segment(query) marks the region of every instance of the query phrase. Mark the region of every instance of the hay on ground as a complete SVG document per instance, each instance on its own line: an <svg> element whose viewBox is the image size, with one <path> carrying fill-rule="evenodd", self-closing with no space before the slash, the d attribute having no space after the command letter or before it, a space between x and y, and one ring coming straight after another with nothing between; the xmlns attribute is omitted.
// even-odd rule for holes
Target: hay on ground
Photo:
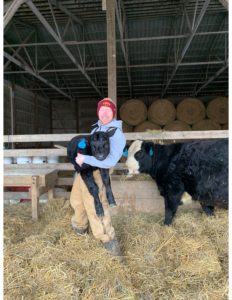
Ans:
<svg viewBox="0 0 232 300"><path fill-rule="evenodd" d="M26 204L5 206L4 229L5 246L4 251L4 287L5 299L133 299L212 299L218 300L227 299L228 289L228 213L224 210L216 210L216 217L208 217L199 210L179 210L172 226L163 226L163 215L146 214L114 216L112 219L126 263L123 265L104 250L100 242L96 241L91 233L85 237L77 237L71 229L70 220L72 213L69 202L61 199L57 199L43 206L41 218L36 224L31 221L30 205Z"/></svg>

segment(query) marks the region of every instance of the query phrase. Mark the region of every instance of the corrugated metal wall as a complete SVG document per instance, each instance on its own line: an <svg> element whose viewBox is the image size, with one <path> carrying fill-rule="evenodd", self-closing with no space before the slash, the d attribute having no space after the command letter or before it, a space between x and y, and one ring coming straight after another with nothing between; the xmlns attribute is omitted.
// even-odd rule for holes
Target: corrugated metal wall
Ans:
<svg viewBox="0 0 232 300"><path fill-rule="evenodd" d="M73 133L77 132L77 116L76 105L74 102L68 101L52 101L52 133Z"/></svg>
<svg viewBox="0 0 232 300"><path fill-rule="evenodd" d="M13 134L42 134L51 132L50 113L50 101L21 87L17 85L11 85L11 83L7 81L4 81L4 134L11 134L11 111L10 90L12 87L13 103L12 107L13 117Z"/></svg>

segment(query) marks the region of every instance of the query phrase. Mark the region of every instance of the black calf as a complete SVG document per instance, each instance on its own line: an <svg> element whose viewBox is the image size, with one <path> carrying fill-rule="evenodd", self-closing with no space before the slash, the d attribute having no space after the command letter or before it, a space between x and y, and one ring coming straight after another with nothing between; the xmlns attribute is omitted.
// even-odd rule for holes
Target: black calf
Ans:
<svg viewBox="0 0 232 300"><path fill-rule="evenodd" d="M98 131L89 136L85 135L75 136L69 143L67 149L67 154L77 173L81 173L80 174L88 189L89 193L93 196L97 215L100 216L104 216L104 211L101 202L99 198L99 189L97 185L94 180L93 171L99 169L101 174L102 180L106 188L106 193L109 204L112 207L117 206L112 192L110 178L108 169L102 169L95 167L93 167L87 164L83 163L81 167L76 163L75 159L78 153L95 156L94 157L99 160L104 160L108 155L110 151L110 143L109 138L113 136L117 128L110 127L107 132Z"/></svg>

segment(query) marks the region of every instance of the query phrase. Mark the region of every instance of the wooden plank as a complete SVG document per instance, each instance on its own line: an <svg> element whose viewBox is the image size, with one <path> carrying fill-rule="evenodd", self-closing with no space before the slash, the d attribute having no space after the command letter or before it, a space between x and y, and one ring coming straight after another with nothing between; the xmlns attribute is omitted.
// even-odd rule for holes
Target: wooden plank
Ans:
<svg viewBox="0 0 232 300"><path fill-rule="evenodd" d="M154 182L152 178L148 175L142 176L136 175L132 177L127 177L124 175L111 175L111 182L114 181L119 182L123 184L125 182L130 181L137 182L150 181ZM56 186L72 186L73 184L74 178L72 177L60 177L57 179Z"/></svg>
<svg viewBox="0 0 232 300"><path fill-rule="evenodd" d="M36 170L41 169L45 169L49 170L52 169L63 170L67 170L74 171L74 168L72 164L70 163L64 163L50 164L47 163L43 164L23 164L25 165L19 164L5 164L4 167L4 172L10 171L11 170L15 170L28 169ZM112 169L117 170L123 170L127 169L124 163L119 163Z"/></svg>
<svg viewBox="0 0 232 300"><path fill-rule="evenodd" d="M214 130L210 131L175 131L177 132L171 131L165 131L147 132L137 133L133 132L129 133L124 133L127 140L134 140L138 139L147 140L170 140L203 139L228 138L229 134L229 130ZM72 133L70 134L47 134L25 135L4 135L4 143L19 142L46 142L69 141L75 136L81 135L80 134ZM90 134L88 133L80 133L83 134Z"/></svg>
<svg viewBox="0 0 232 300"><path fill-rule="evenodd" d="M4 171L13 170L19 170L23 168L26 169L38 170L39 169L44 169L51 170L49 169L65 170L69 170L74 171L73 165L70 163L59 163L55 164L45 163L43 164L23 164L25 165L19 164L8 164L4 165Z"/></svg>
<svg viewBox="0 0 232 300"><path fill-rule="evenodd" d="M55 171L49 172L49 173L45 175L45 179L44 186L49 187L53 187L55 183L57 180L58 174L58 170L53 170Z"/></svg>
<svg viewBox="0 0 232 300"><path fill-rule="evenodd" d="M11 170L7 170L4 172L4 176L37 176L45 176L51 173L55 172L55 170L46 170L45 168L36 170L31 170L29 167L28 169L21 165L21 168L18 170L13 169Z"/></svg>
<svg viewBox="0 0 232 300"><path fill-rule="evenodd" d="M6 176L5 174L4 179L4 184L5 188L7 185L8 187L13 186L30 186L31 184L31 175L25 176Z"/></svg>
<svg viewBox="0 0 232 300"><path fill-rule="evenodd" d="M67 150L66 148L62 149L53 148L51 149L20 149L4 150L4 157L16 157L33 156L67 156Z"/></svg>
<svg viewBox="0 0 232 300"><path fill-rule="evenodd" d="M74 178L68 177L64 178L58 178L56 184L56 186L72 186L73 184Z"/></svg>
<svg viewBox="0 0 232 300"><path fill-rule="evenodd" d="M117 77L116 72L116 40L115 35L116 37L115 26L115 0L106 0L106 8L107 30L107 49L108 81L108 97L115 101L116 105L117 103L117 98L116 81Z"/></svg>
<svg viewBox="0 0 232 300"><path fill-rule="evenodd" d="M31 197L32 203L31 201L32 207L32 219L35 221L39 220L38 219L39 213L38 209L39 211L39 177L37 176L32 176L31 181Z"/></svg>

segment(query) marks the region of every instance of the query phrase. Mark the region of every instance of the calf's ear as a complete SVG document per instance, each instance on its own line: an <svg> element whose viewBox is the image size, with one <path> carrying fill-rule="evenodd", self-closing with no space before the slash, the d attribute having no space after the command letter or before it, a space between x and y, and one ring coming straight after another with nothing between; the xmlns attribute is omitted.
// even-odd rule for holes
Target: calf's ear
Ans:
<svg viewBox="0 0 232 300"><path fill-rule="evenodd" d="M113 136L117 129L118 128L114 128L111 130L107 131L107 133L109 138Z"/></svg>
<svg viewBox="0 0 232 300"><path fill-rule="evenodd" d="M85 149L87 145L86 142L85 138L83 138L78 142L78 146L77 144L78 148L83 149Z"/></svg>

